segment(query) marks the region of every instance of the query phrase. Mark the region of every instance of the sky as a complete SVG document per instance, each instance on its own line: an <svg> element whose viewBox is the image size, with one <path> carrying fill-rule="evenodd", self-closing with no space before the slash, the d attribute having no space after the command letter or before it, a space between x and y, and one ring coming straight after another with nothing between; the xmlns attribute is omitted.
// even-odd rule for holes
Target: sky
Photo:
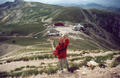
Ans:
<svg viewBox="0 0 120 78"><path fill-rule="evenodd" d="M72 3L77 4L82 3L80 4L94 3L100 4L108 6L115 6L120 7L119 3L120 5L120 0L25 0L23 1L28 1L39 2L51 4L55 4L64 3L68 4ZM13 0L0 0L0 4L8 1L15 1Z"/></svg>

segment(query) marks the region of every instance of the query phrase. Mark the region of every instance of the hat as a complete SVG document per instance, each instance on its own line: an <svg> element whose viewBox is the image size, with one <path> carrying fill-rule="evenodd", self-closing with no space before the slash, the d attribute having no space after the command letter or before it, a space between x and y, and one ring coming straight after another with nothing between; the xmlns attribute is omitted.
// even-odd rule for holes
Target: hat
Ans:
<svg viewBox="0 0 120 78"><path fill-rule="evenodd" d="M61 33L60 36L63 37L66 35Z"/></svg>

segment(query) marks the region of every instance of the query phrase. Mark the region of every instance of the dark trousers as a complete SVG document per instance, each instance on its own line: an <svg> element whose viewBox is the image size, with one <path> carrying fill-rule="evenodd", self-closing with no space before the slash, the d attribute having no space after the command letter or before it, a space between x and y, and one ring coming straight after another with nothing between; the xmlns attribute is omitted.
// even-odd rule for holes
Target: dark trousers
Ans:
<svg viewBox="0 0 120 78"><path fill-rule="evenodd" d="M67 70L69 70L69 66L67 58L63 58L65 59L59 59L60 70L63 70L63 63L65 63Z"/></svg>

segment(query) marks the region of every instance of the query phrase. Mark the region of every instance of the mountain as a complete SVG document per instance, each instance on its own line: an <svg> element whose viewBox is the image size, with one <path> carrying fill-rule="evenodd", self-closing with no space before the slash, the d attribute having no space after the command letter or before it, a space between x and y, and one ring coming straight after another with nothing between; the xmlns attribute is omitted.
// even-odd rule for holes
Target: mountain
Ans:
<svg viewBox="0 0 120 78"><path fill-rule="evenodd" d="M14 2L8 2L0 6L0 21L1 19L0 29L1 31L7 33L3 35L15 35L12 33L16 33L19 35L27 35L33 33L37 32L35 31L39 31L38 28L39 24L41 27L42 25L47 23L51 25L56 22L60 22L60 21L65 23L68 22L73 25L80 23L81 24L84 26L85 26L85 30L82 32L87 36L82 36L84 35L80 36L86 40L78 40L78 43L77 40L71 40L72 42L70 43L73 43L80 46L80 47L72 45L70 45L79 49L81 47L86 46L88 46L83 48L88 49L87 47L92 47L92 49L119 49L120 43L119 45L120 39L120 14L103 10L91 9L87 9L72 7L66 7L54 5L38 3L36 2L25 2L22 0L17 0ZM94 5L90 7L102 7L102 6L94 4ZM27 25L29 27L30 25L29 31L29 33L27 29ZM37 27L33 30L32 32L33 27ZM84 44L85 45L80 45L80 44ZM88 35L89 37L89 38L87 37ZM90 3L89 6L91 5Z"/></svg>
<svg viewBox="0 0 120 78"><path fill-rule="evenodd" d="M115 12L120 13L120 8L112 6L107 6L94 3L90 3L92 4L88 4L81 8L83 8L96 9L104 10L111 11Z"/></svg>
<svg viewBox="0 0 120 78"><path fill-rule="evenodd" d="M68 7L75 7L89 9L95 9L104 10L116 12L120 13L120 8L113 6L107 6L95 3L90 3L86 4L76 3L77 4L71 3L73 4L67 3L69 4L65 3L59 3L55 4L58 5Z"/></svg>

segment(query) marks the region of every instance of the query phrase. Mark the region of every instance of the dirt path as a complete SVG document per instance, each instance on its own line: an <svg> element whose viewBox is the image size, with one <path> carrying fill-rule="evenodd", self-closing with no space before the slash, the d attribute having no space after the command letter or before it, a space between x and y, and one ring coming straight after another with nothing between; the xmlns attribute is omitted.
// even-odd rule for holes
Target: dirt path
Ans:
<svg viewBox="0 0 120 78"><path fill-rule="evenodd" d="M25 61L20 61L8 63L0 65L0 72L3 71L1 72L6 71L10 72L10 71L15 69L16 68L20 68L20 67L29 65L30 66L41 66L41 63L45 63L43 64L48 65L49 63L53 63L57 64L56 61L57 63L57 59L41 59L43 60L39 60Z"/></svg>
<svg viewBox="0 0 120 78"><path fill-rule="evenodd" d="M61 33L63 34L74 33L79 33L77 32L72 30L72 26L70 27L56 27L55 29Z"/></svg>

